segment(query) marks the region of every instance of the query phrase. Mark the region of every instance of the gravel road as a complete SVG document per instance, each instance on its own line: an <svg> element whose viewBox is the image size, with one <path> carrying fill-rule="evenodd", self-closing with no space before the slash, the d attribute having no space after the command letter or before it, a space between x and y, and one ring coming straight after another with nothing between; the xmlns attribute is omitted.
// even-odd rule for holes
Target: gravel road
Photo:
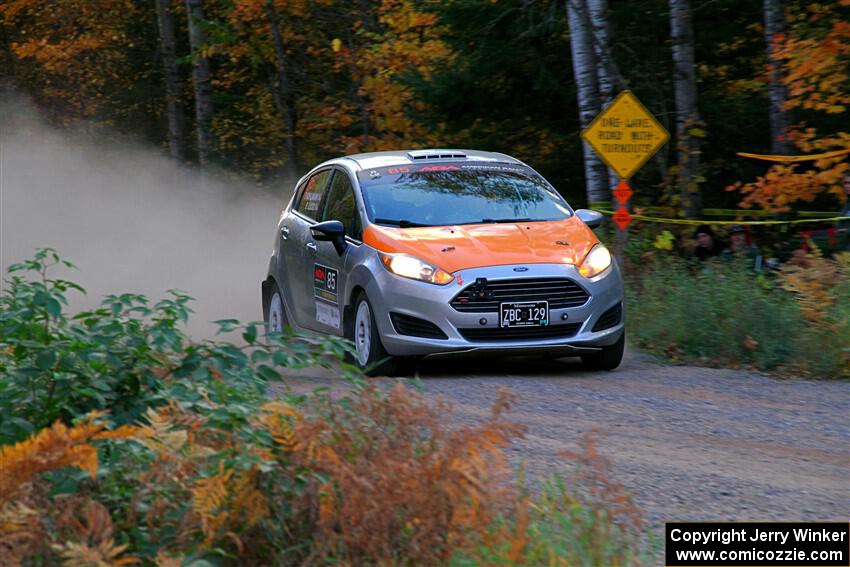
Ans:
<svg viewBox="0 0 850 567"><path fill-rule="evenodd" d="M452 401L456 421L477 421L486 416L498 389L506 385L519 396L513 417L528 427L527 435L510 450L515 463L526 462L529 480L563 470L564 460L556 456L560 451L576 449L583 433L596 431L600 451L612 461L614 477L629 489L653 532L662 533L664 521L737 521L848 520L850 516L850 385L846 382L779 379L745 371L659 365L645 355L628 352L621 368L611 373L584 372L577 360L547 362L526 359L452 362L440 361L426 362L419 369L425 394ZM312 371L301 374L291 382L296 390L340 383L331 376Z"/></svg>

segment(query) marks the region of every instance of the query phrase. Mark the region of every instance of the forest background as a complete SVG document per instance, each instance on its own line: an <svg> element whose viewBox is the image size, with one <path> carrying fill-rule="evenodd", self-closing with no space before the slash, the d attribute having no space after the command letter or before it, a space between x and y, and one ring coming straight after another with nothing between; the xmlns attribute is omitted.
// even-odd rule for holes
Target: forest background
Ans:
<svg viewBox="0 0 850 567"><path fill-rule="evenodd" d="M671 141L633 178L634 204L669 206L671 214L699 218L704 207L754 207L779 212L810 202L809 208L840 211L847 198L841 184L849 168L845 155L798 164L769 164L737 157L735 152L809 154L850 148L850 127L846 112L850 99L850 0L816 3L798 0L635 0L497 1L467 0L65 0L7 0L0 5L0 45L5 86L29 95L52 124L83 127L97 139L128 135L161 146L174 160L228 175L246 176L276 192L288 193L292 181L321 160L354 152L423 147L466 147L505 152L526 161L551 180L575 207L608 200L614 180L594 155L583 148L578 133L621 89L631 89L672 135Z"/></svg>

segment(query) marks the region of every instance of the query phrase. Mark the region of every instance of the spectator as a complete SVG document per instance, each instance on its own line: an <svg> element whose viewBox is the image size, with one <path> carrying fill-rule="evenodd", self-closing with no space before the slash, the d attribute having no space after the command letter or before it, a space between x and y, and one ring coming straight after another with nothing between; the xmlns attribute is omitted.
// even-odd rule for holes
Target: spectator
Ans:
<svg viewBox="0 0 850 567"><path fill-rule="evenodd" d="M745 258L752 263L752 266L755 271L761 271L763 258L757 246L754 244L750 235L745 227L741 225L733 225L730 230L730 244L728 250L723 252L736 257Z"/></svg>
<svg viewBox="0 0 850 567"><path fill-rule="evenodd" d="M709 225L700 225L696 230L694 236L697 242L695 253L696 258L702 260L719 255L723 249L722 245L717 239L714 233Z"/></svg>

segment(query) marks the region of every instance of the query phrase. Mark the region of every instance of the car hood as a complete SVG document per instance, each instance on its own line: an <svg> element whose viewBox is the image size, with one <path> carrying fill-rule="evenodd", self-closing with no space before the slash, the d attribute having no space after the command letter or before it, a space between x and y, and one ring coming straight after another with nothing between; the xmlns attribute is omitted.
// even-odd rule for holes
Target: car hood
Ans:
<svg viewBox="0 0 850 567"><path fill-rule="evenodd" d="M380 251L388 253L404 253L420 258L450 273L471 268L500 265L552 263L579 264L594 245L599 242L594 234L577 216L559 221L465 225L413 228L399 228L370 225L364 230L364 242Z"/></svg>

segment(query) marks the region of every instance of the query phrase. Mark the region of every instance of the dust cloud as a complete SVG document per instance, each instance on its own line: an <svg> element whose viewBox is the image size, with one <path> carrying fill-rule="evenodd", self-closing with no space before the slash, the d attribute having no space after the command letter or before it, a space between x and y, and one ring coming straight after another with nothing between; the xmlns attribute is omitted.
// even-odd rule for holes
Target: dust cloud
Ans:
<svg viewBox="0 0 850 567"><path fill-rule="evenodd" d="M15 97L0 98L0 267L5 280L8 265L31 257L37 247L52 247L80 269L56 273L81 284L88 291L87 297L71 292L71 311L96 306L107 293L139 292L154 300L165 297L168 289L178 288L195 298L188 331L196 339L211 337L215 328L210 321L231 317L244 321L262 319L260 287L272 248L276 221L288 197L288 188L279 187L274 196L249 184L211 179L202 180L197 172L176 165L155 149L132 143L100 143L89 134L55 130L40 121L31 106Z"/></svg>

